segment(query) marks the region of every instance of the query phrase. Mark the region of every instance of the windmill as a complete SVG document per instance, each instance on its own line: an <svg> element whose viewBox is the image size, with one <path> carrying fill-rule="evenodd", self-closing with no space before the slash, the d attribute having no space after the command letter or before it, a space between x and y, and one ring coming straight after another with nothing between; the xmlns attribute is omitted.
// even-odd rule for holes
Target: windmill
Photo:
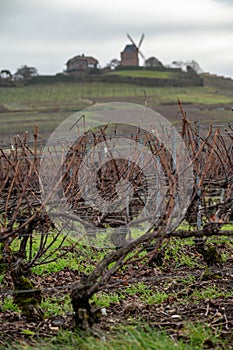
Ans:
<svg viewBox="0 0 233 350"><path fill-rule="evenodd" d="M139 53L145 62L145 57L140 50L140 48L141 46L145 35L143 33L137 46L134 41L130 35L128 33L127 36L131 42L131 44L126 45L123 52L121 52L121 65L124 66L139 66Z"/></svg>

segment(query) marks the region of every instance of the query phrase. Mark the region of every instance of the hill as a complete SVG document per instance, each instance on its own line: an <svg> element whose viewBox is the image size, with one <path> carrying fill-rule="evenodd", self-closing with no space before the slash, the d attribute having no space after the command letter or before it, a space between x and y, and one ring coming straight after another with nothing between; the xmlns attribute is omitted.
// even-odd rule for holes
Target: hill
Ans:
<svg viewBox="0 0 233 350"><path fill-rule="evenodd" d="M152 68L138 67L136 70L134 66L129 69L129 67L118 67L115 70L110 72L105 75L105 79L109 81L110 78L112 82L118 82L133 83L138 85L149 86L203 86L203 80L194 70L190 69L186 72L182 71L181 69L165 68Z"/></svg>
<svg viewBox="0 0 233 350"><path fill-rule="evenodd" d="M133 103L144 104L146 94L148 101L148 106L156 110L171 120L176 120L179 116L179 110L177 104L177 98L179 98L184 106L188 116L191 120L200 120L205 123L228 123L233 121L233 114L231 110L233 104L233 80L221 77L202 75L203 82L203 86L192 86L187 87L183 86L176 87L172 86L143 86L131 83L120 82L85 81L75 80L75 77L65 76L60 80L55 76L40 77L35 81L34 79L25 86L9 87L0 87L0 140L6 139L10 136L23 133L27 130L32 135L35 124L39 126L41 137L46 138L54 129L61 122L73 113L95 103L107 102L118 101L116 102L124 101ZM160 72L152 72L151 74L156 75L161 77ZM115 79L115 77L106 74L108 78ZM134 71L129 72L134 74Z"/></svg>

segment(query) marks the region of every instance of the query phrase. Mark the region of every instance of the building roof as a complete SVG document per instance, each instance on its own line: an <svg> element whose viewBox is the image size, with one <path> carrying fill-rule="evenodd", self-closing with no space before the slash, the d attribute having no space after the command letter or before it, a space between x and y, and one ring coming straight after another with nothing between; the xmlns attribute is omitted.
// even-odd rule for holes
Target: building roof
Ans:
<svg viewBox="0 0 233 350"><path fill-rule="evenodd" d="M82 54L83 55L78 55L72 58L67 61L66 65L68 65L73 62L78 61L80 60L85 61L89 64L91 65L94 64L92 65L98 64L98 60L97 60L94 58L90 56L86 56Z"/></svg>
<svg viewBox="0 0 233 350"><path fill-rule="evenodd" d="M129 44L125 46L124 51L124 52L137 51L137 50L136 46L132 44Z"/></svg>

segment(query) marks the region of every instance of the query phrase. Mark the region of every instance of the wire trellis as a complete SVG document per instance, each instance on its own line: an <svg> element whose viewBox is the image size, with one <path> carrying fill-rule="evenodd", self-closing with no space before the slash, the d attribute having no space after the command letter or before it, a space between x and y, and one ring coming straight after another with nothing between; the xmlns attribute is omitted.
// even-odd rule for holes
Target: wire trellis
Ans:
<svg viewBox="0 0 233 350"><path fill-rule="evenodd" d="M27 268L54 261L54 252L59 257L65 256L66 252L58 253L66 239L72 237L72 231L76 229L76 225L85 223L83 232L79 227L80 235L73 245L77 246L85 238L89 242L95 238L95 226L101 233L101 228L108 227L111 232L108 243L112 243L108 249L115 249L119 247L114 237L114 230L118 227L118 233L126 234L125 229L121 223L125 221L128 225L130 215L135 216L144 205L145 201L144 197L147 193L147 185L140 168L131 162L121 160L98 165L97 170L100 169L98 182L99 190L108 200L116 195L116 183L123 177L136 187L135 197L128 202L127 210L116 214L103 215L97 211L91 210L84 202L80 194L77 184L77 173L82 159L97 142L93 135L87 134L82 142L76 143L76 139L70 141L63 165L63 190L66 195L66 199L73 211L74 217L78 213L77 223L73 219L73 226L68 227L71 232L67 234L62 232L63 226L54 229L52 221L47 214L41 199L41 190L39 180L39 170L41 158L50 158L51 154L48 150L42 150L47 141L38 140L36 132L33 142L17 138L11 143L5 143L0 148L0 203L1 225L0 239L3 245L2 254L8 258L2 264L8 264L8 259L12 258L11 244L17 239L19 248L18 257L27 260L26 267ZM210 129L197 124L193 127L184 120L184 124L179 131L191 156L195 177L195 185L192 191L192 200L185 217L189 223L195 225L200 229L204 224L203 218L215 214L215 222L222 217L228 220L232 214L233 163L233 149L232 145L233 129L231 125L221 124L215 125ZM168 174L174 174L179 161L176 155L179 140L173 135L165 133L162 137L163 142L170 140L172 144L172 154L163 150L162 143L155 138L147 135L135 134L134 138L143 144L151 147L158 160L157 171L164 168L164 164L168 166L167 174L161 179L152 173L150 181L163 181L167 190L171 187L165 183L169 178ZM56 149L66 144L65 138L53 141L49 146L56 155ZM33 241L35 235L39 235L40 242L38 248L34 250ZM60 286L44 289L44 291L59 289L73 288L73 283L69 286ZM115 138L114 134L103 135L99 134L99 141L103 140L105 135L109 138ZM162 199L163 193L158 190L156 199L159 203ZM8 289L1 289L0 294L14 293ZM36 291L22 289L13 292L21 293ZM117 138L123 136L129 138L133 135L118 134ZM208 201L214 192L215 202ZM11 269L16 261L12 260L9 265ZM121 236L121 244L125 242ZM56 244L59 237L60 243ZM71 251L72 246L66 251ZM109 152L114 151L110 147ZM162 214L158 211L158 217ZM86 285L92 287L92 283ZM206 134L202 136L204 130ZM61 200L61 208L63 204Z"/></svg>

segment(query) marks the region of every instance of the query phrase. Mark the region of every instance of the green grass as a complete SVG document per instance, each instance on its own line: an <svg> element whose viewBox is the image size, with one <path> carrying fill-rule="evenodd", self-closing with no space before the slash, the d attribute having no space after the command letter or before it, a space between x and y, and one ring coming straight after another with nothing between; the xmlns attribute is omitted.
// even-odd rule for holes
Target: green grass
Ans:
<svg viewBox="0 0 233 350"><path fill-rule="evenodd" d="M0 138L4 138L18 134L24 134L26 130L33 135L35 125L39 125L39 130L42 138L47 138L54 129L64 120L73 113L82 109L97 101L126 101L134 103L144 104L144 92L148 96L149 102L149 106L156 106L160 104L177 104L177 97L184 103L213 104L226 104L233 103L233 96L223 91L219 91L214 86L192 87L143 87L131 84L109 83L57 83L46 85L45 84L7 88L0 88L0 104L9 110L9 112L0 113ZM152 72L158 75L170 72ZM127 72L122 71L118 73L126 74ZM139 71L138 74L144 73Z"/></svg>
<svg viewBox="0 0 233 350"><path fill-rule="evenodd" d="M192 254L192 252L189 253L191 254L187 254L187 251L189 251L191 246L194 245L193 239L192 238L184 239L179 239L171 238L169 241L167 246L165 250L165 260L168 261L172 259L175 263L177 268L178 267L182 266L193 267L200 266L200 262L198 261L197 257ZM186 254L184 254L184 251L186 251Z"/></svg>
<svg viewBox="0 0 233 350"><path fill-rule="evenodd" d="M75 259L75 257L71 254L67 254L67 256L65 257L58 258L55 262L51 262L47 264L39 265L33 268L33 272L39 275L44 275L58 272L68 267L73 270L78 270L80 267L78 263Z"/></svg>
<svg viewBox="0 0 233 350"><path fill-rule="evenodd" d="M92 299L95 304L100 307L108 307L112 304L119 303L124 300L127 301L128 296L136 298L137 302L143 304L147 305L160 304L168 299L168 294L162 291L157 291L153 290L149 287L143 283L139 282L138 283L132 284L128 287L124 288L120 288L119 292L109 293L104 292L100 292L94 295Z"/></svg>
<svg viewBox="0 0 233 350"><path fill-rule="evenodd" d="M209 345L216 349L226 349L226 345L224 340L220 339L218 330L214 334L206 324L188 324L185 328L180 330L179 340L172 339L166 332L162 332L157 329L142 324L139 326L135 326L119 327L112 330L106 338L99 333L99 337L95 337L77 332L65 331L60 331L58 336L50 338L46 341L39 340L32 345L22 344L9 344L8 346L0 347L0 349L23 350L40 350L44 349L49 350L58 350L62 349L67 350L75 349L86 350L148 350L148 349L155 350L202 350ZM30 338L34 333L26 329L22 332Z"/></svg>
<svg viewBox="0 0 233 350"><path fill-rule="evenodd" d="M98 307L108 307L112 304L118 303L126 298L125 297L122 292L121 294L117 292L113 293L109 292L109 293L104 292L100 292L98 293L93 295L92 300Z"/></svg>
<svg viewBox="0 0 233 350"><path fill-rule="evenodd" d="M223 225L224 226L220 229L223 230L233 230L233 224L227 224Z"/></svg>
<svg viewBox="0 0 233 350"><path fill-rule="evenodd" d="M145 284L141 282L140 282L133 284L123 290L123 294L127 296L128 295L134 296L137 297L137 300L147 305L159 304L166 300L167 300L168 296L164 291L153 290Z"/></svg>
<svg viewBox="0 0 233 350"><path fill-rule="evenodd" d="M19 312L19 309L17 305L13 302L13 298L11 296L7 296L4 300L0 305L0 309L2 312L7 311L14 311Z"/></svg>
<svg viewBox="0 0 233 350"><path fill-rule="evenodd" d="M100 98L115 98L140 96L143 104L144 90L148 96L157 101L157 104L162 103L177 103L177 96L185 103L229 103L233 102L233 97L220 93L213 87L204 86L202 87L142 87L137 85L116 83L112 84L108 83L56 83L49 85L36 85L8 88L0 88L0 98L1 104L12 110L44 110L49 109L76 110L88 105L87 99L94 100Z"/></svg>
<svg viewBox="0 0 233 350"><path fill-rule="evenodd" d="M50 136L50 135L61 122L70 116L70 112L49 112L43 113L35 111L27 111L23 112L5 113L0 114L0 138L4 138L13 136L17 135L24 136L27 130L30 140L31 140L34 133L35 126L38 125L39 127L39 135L44 139Z"/></svg>
<svg viewBox="0 0 233 350"><path fill-rule="evenodd" d="M147 78L166 79L175 78L176 76L176 74L171 72L162 71L144 70L118 70L120 71L115 70L115 71L108 73L108 75L121 76L134 77Z"/></svg>
<svg viewBox="0 0 233 350"><path fill-rule="evenodd" d="M220 289L215 286L211 286L211 287L202 288L198 290L195 290L192 295L192 298L199 301L200 300L215 299L221 297L227 298L228 297L233 297L233 290L232 292L228 292L220 290Z"/></svg>
<svg viewBox="0 0 233 350"><path fill-rule="evenodd" d="M74 311L72 309L71 301L69 295L62 295L64 296L58 298L56 297L48 297L42 301L41 306L42 308L45 313L45 318L58 316L63 315L66 313Z"/></svg>

